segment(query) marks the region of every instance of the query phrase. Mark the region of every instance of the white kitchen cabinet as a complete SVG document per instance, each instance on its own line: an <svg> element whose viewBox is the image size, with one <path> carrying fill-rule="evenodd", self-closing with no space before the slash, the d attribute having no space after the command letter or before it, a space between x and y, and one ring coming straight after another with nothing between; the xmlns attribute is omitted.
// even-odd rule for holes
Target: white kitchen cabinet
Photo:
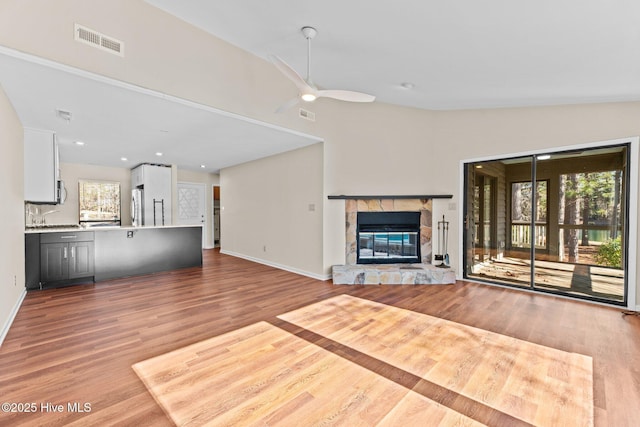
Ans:
<svg viewBox="0 0 640 427"><path fill-rule="evenodd" d="M57 143L55 133L50 131L28 128L24 128L24 195L25 201L37 203L58 203L59 160Z"/></svg>
<svg viewBox="0 0 640 427"><path fill-rule="evenodd" d="M143 164L131 170L132 189L142 190L141 195L141 200L137 202L142 204L142 223L138 225L168 225L172 224L171 210L172 210L172 172L171 167L162 165L147 164Z"/></svg>

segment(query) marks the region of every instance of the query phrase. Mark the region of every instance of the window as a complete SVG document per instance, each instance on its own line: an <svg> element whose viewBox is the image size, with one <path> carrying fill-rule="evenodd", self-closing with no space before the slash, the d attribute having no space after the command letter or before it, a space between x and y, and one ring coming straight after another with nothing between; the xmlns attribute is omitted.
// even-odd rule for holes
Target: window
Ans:
<svg viewBox="0 0 640 427"><path fill-rule="evenodd" d="M531 218L532 212L535 212L535 247L541 249L547 249L547 228L548 208L547 204L548 194L548 185L547 181L537 181L536 188L535 209L532 209L532 182L515 182L511 184L511 248L531 248Z"/></svg>
<svg viewBox="0 0 640 427"><path fill-rule="evenodd" d="M90 226L109 225L120 225L121 218L120 193L120 182L101 181L79 180L79 223Z"/></svg>

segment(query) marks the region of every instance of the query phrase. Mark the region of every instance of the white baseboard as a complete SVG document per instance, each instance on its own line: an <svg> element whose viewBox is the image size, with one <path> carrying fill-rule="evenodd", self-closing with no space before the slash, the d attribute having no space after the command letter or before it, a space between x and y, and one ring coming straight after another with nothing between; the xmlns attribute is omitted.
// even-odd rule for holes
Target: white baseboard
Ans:
<svg viewBox="0 0 640 427"><path fill-rule="evenodd" d="M26 296L27 292L25 288L14 306L1 331L0 332L0 346L1 346L8 333L11 326Z"/></svg>
<svg viewBox="0 0 640 427"><path fill-rule="evenodd" d="M318 280L325 281L331 279L331 275L322 275L305 271L292 267L257 258L234 252L221 249L222 254L228 255L240 258L286 271L312 278Z"/></svg>

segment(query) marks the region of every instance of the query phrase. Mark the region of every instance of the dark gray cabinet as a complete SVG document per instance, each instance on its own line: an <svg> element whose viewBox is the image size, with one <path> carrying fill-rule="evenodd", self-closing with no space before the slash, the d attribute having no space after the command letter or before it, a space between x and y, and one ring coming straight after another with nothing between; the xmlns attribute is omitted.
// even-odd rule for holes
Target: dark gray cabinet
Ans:
<svg viewBox="0 0 640 427"><path fill-rule="evenodd" d="M80 242L69 243L69 250L70 254L69 265L69 279L92 276L94 275L94 242L90 241Z"/></svg>
<svg viewBox="0 0 640 427"><path fill-rule="evenodd" d="M96 259L95 276L96 281L153 273L183 268L202 266L202 226L171 227L124 229L97 231L95 241L95 254Z"/></svg>
<svg viewBox="0 0 640 427"><path fill-rule="evenodd" d="M79 232L61 233L42 233L40 239L40 280L41 284L83 278L89 278L94 276L94 233L90 232L78 231Z"/></svg>
<svg viewBox="0 0 640 427"><path fill-rule="evenodd" d="M46 244L41 244L41 282L48 282L68 279L69 264L68 261L68 243L50 243Z"/></svg>
<svg viewBox="0 0 640 427"><path fill-rule="evenodd" d="M94 275L94 242L90 241L80 241L82 242L64 243L51 243L41 244L41 282L47 282L85 277L89 277Z"/></svg>

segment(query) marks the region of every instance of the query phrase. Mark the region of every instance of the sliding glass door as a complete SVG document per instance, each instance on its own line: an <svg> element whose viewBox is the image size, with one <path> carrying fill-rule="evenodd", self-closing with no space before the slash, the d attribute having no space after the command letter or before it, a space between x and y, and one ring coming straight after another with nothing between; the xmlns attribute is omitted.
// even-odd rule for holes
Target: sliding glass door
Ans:
<svg viewBox="0 0 640 427"><path fill-rule="evenodd" d="M628 145L606 147L470 163L465 164L465 196L464 277L617 304L626 304L626 207L628 203Z"/></svg>
<svg viewBox="0 0 640 427"><path fill-rule="evenodd" d="M509 226L512 209L509 196L509 169L518 164L523 176L531 176L531 159L527 157L472 163L467 164L465 168L466 193L465 214L465 274L469 277L474 277L512 285L528 287L530 279L529 268L523 260L528 259L529 249L516 245L517 256L508 256L507 252L510 248L512 230ZM523 204L519 208L520 213L524 207L524 212L530 211L530 196L521 191L518 203ZM524 234L517 237L521 239L525 237Z"/></svg>

